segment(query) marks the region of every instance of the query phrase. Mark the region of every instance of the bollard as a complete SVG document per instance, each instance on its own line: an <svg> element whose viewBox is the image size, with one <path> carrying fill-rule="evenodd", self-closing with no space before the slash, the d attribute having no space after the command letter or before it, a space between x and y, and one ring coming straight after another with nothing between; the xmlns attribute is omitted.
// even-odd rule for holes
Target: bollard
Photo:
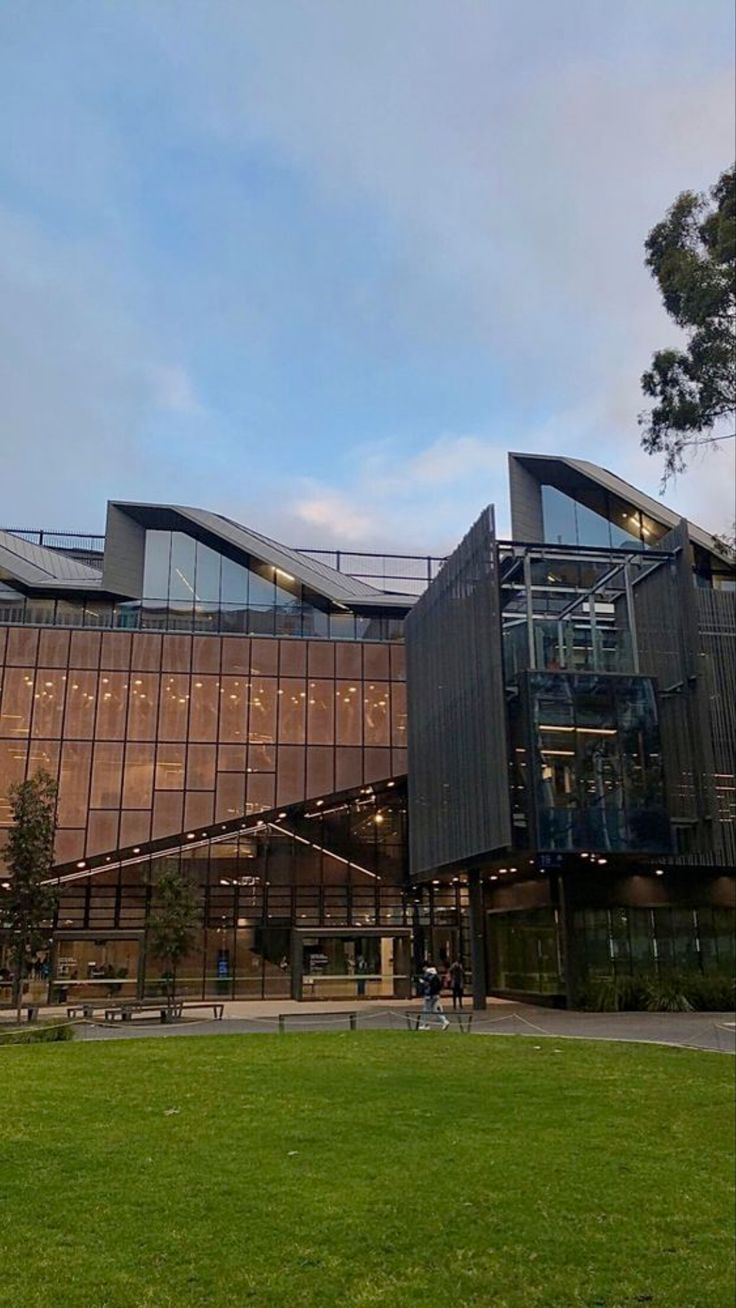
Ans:
<svg viewBox="0 0 736 1308"><path fill-rule="evenodd" d="M355 1012L351 1012L349 1015L349 1024L350 1030L355 1030L357 1025L357 1016Z"/></svg>
<svg viewBox="0 0 736 1308"><path fill-rule="evenodd" d="M278 1030L280 1034L285 1033L285 1015L279 1013L278 1020Z"/></svg>

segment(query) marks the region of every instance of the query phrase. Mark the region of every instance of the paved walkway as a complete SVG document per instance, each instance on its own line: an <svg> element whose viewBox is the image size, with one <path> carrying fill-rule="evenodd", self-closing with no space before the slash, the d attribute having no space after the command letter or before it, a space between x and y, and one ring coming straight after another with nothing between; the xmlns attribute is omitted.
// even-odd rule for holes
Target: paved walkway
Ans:
<svg viewBox="0 0 736 1308"><path fill-rule="evenodd" d="M594 1013L560 1010L492 999L485 1011L473 1014L472 1034L545 1038L581 1038L611 1041L641 1041L734 1054L736 1050L736 1016L732 1013ZM285 1031L345 1031L349 1029L348 1013L356 1011L358 1029L407 1029L406 1014L419 1010L419 1001L305 1002L286 1000L226 1001L223 1021L215 1021L197 1012L180 1024L168 1026L148 1017L135 1018L132 1022L107 1025L98 1020L79 1022L76 1037L86 1041L159 1036L164 1038L201 1035L275 1033L279 1028L278 1015L286 1013ZM44 1009L44 1017L66 1018L65 1009ZM454 1027L447 1034L449 1039L459 1034Z"/></svg>

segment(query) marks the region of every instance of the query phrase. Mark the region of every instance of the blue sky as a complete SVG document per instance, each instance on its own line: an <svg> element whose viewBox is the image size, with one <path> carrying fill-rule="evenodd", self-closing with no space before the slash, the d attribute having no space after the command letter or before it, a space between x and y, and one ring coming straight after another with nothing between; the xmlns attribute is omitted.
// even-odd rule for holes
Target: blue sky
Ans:
<svg viewBox="0 0 736 1308"><path fill-rule="evenodd" d="M653 350L677 339L642 262L643 237L681 189L708 187L733 153L733 8L725 0L333 0L8 0L0 9L0 516L3 525L100 530L107 498L167 499L221 510L293 544L444 551L486 502L496 501L506 530L506 450L523 449L590 457L656 494L661 469L638 446L639 378ZM733 448L725 442L668 490L667 501L707 527L723 531L733 515Z"/></svg>

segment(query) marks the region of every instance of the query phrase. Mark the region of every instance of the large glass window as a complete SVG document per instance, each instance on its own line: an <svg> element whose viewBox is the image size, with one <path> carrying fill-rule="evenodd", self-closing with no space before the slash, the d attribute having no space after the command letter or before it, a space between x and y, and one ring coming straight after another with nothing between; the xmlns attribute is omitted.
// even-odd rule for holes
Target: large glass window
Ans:
<svg viewBox="0 0 736 1308"><path fill-rule="evenodd" d="M196 561L195 594L197 602L208 602L219 604L220 598L220 576L221 556L199 541L196 546Z"/></svg>
<svg viewBox="0 0 736 1308"><path fill-rule="evenodd" d="M148 530L146 534L145 544L143 597L162 601L169 596L169 575L171 544L171 532Z"/></svg>
<svg viewBox="0 0 736 1308"><path fill-rule="evenodd" d="M622 850L664 852L670 848L670 832L665 808L656 700L650 678L557 674L529 674L531 739L538 846L543 849ZM514 741L515 761L524 747L519 737Z"/></svg>
<svg viewBox="0 0 736 1308"><path fill-rule="evenodd" d="M169 597L172 603L188 607L193 604L195 596L195 542L191 537L175 531L172 535L170 581Z"/></svg>
<svg viewBox="0 0 736 1308"><path fill-rule="evenodd" d="M642 525L641 516L637 511L617 508L603 489L591 489L590 494L595 500L594 506L576 500L553 486L543 485L541 489L545 542L551 544L609 547L631 547L643 548L652 532Z"/></svg>

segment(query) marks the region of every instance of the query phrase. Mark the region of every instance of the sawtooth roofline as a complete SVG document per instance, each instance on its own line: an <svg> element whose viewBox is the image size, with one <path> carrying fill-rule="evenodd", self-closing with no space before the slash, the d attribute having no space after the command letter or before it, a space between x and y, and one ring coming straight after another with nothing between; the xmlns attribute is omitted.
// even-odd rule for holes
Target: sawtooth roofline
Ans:
<svg viewBox="0 0 736 1308"><path fill-rule="evenodd" d="M541 488L543 484L552 486L575 498L589 492L604 491L616 501L645 515L663 535L677 526L682 516L612 472L587 460L558 455L512 452L508 454L512 535L515 540L525 540L531 543L544 543L544 530L541 505ZM687 519L690 541L722 563L730 562L718 548L714 535ZM577 502L586 503L583 497Z"/></svg>

